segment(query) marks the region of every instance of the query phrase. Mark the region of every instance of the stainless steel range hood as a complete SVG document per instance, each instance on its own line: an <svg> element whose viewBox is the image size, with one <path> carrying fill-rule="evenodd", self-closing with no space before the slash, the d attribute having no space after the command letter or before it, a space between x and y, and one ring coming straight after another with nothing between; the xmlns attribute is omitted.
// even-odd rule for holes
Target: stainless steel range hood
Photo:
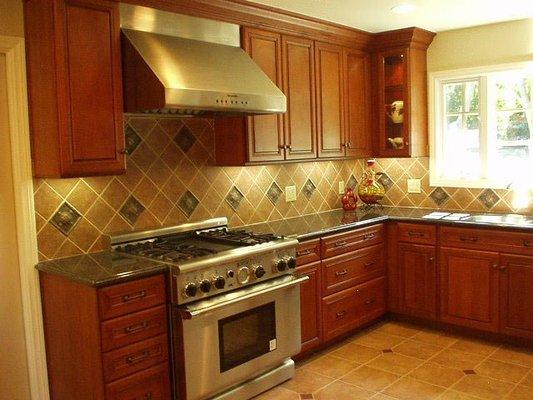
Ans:
<svg viewBox="0 0 533 400"><path fill-rule="evenodd" d="M121 4L121 16L125 111L135 113L139 112L193 115L204 114L258 114L281 113L286 111L286 97L259 67L240 47L240 29L238 25L176 14L139 6Z"/></svg>

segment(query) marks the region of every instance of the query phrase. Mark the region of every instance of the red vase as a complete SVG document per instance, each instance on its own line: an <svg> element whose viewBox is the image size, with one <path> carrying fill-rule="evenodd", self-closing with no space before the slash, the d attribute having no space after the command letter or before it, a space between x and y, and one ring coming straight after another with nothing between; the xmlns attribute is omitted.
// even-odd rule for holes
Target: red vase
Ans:
<svg viewBox="0 0 533 400"><path fill-rule="evenodd" d="M357 198L352 188L347 188L347 189L341 200L343 208L346 211L352 211L356 209L357 203Z"/></svg>

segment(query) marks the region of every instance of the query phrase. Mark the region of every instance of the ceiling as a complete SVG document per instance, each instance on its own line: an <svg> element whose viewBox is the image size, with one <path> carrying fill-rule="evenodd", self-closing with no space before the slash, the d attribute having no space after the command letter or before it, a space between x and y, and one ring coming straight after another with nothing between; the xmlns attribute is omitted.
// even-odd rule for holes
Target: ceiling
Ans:
<svg viewBox="0 0 533 400"><path fill-rule="evenodd" d="M533 0L367 0L249 0L253 2L268 5L287 10L357 28L370 32L377 32L405 27L416 26L436 32L517 19L533 18ZM416 5L415 11L400 16L391 12L393 6L407 3Z"/></svg>

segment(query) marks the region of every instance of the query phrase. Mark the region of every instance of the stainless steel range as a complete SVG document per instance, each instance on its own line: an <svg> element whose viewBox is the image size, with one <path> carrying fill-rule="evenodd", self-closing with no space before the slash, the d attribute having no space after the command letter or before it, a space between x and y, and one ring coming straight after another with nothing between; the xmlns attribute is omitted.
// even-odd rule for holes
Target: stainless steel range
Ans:
<svg viewBox="0 0 533 400"><path fill-rule="evenodd" d="M173 340L176 398L182 400L219 399L230 400L248 399L294 376L294 363L290 357L300 351L300 319L299 284L309 278L298 278L294 275L296 240L268 234L255 234L249 231L228 229L226 217L150 231L129 233L112 237L111 242L114 250L169 263L172 277L172 303Z"/></svg>

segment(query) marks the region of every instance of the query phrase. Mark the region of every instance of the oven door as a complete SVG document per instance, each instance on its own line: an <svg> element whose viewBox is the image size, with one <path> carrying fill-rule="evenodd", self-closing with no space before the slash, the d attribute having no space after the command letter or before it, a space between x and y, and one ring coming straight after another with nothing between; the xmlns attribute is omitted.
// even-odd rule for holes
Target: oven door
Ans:
<svg viewBox="0 0 533 400"><path fill-rule="evenodd" d="M299 284L308 277L298 278L286 276L182 307L180 311L182 330L186 394L187 400L205 399L278 366L285 360L300 351L300 299Z"/></svg>

